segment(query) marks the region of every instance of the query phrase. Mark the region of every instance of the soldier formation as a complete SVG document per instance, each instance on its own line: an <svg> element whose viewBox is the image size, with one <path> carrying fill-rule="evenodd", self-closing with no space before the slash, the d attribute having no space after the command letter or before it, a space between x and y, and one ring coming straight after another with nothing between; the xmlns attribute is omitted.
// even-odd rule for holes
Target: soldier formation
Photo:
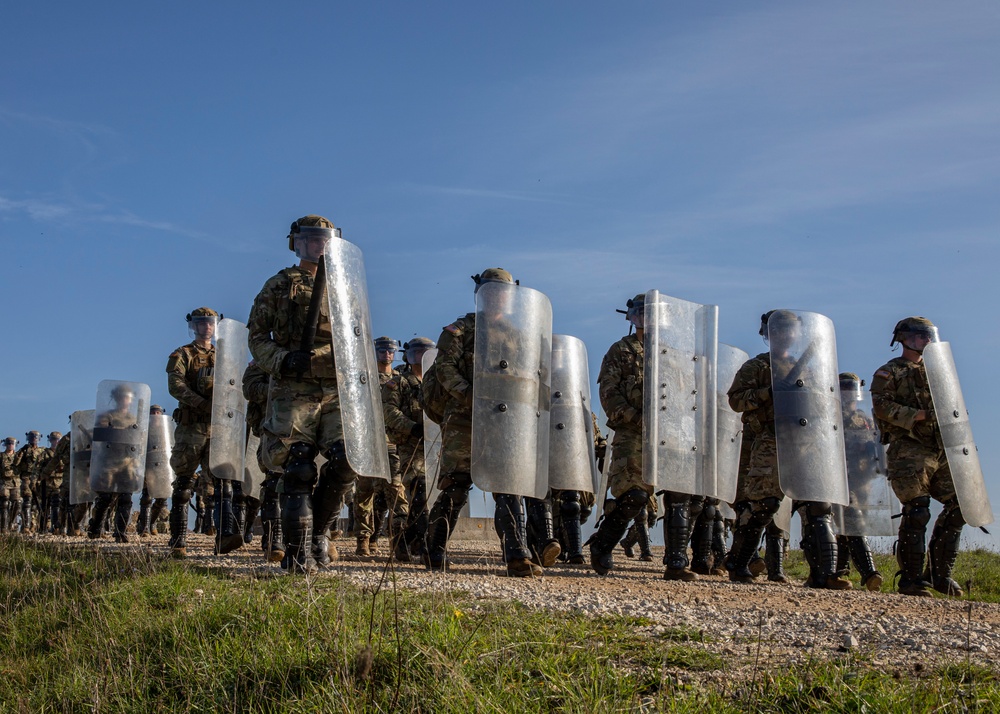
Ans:
<svg viewBox="0 0 1000 714"><path fill-rule="evenodd" d="M73 412L69 433L52 432L46 449L38 431L28 431L24 447L8 436L0 460L0 529L78 535L89 511L86 536L127 542L133 494L141 491L136 533L155 534L169 498L170 554L186 558L190 506L198 511L194 529L215 536L215 552L223 555L251 542L259 512L263 557L293 573L313 574L337 559L338 518L345 503L351 503L356 558L372 560L384 526L392 559L421 562L433 572L449 568L448 545L474 485L494 495L494 522L508 576L532 577L555 565L587 565L601 576L613 573L615 549L651 561L649 528L663 520L665 580L690 581L711 573L744 584L763 574L772 582L788 582L783 569L791 512L800 514L809 588L846 589L852 560L868 590L883 586L865 536L893 535L894 493L902 508L896 552L904 595L963 594L951 575L963 525L983 526L993 519L950 351L928 319L912 316L895 325L890 346L900 343L903 354L875 371L869 402L858 374L838 371L833 324L821 314L774 309L761 316L760 333L769 349L754 357L717 340L718 309L650 291L629 299L623 312L631 329L604 355L599 372L599 396L611 434L602 435L591 402L586 346L574 336L553 334L549 298L495 267L473 277L477 308L444 328L437 342L421 336L401 345L389 337L372 338L363 257L328 219L311 214L292 223L287 244L300 261L268 279L254 300L246 326L203 306L186 315L192 340L169 354L167 387L179 406L169 418L151 399L147 384L102 381L95 410ZM595 534L584 544L581 526L596 507L599 517ZM931 497L944 505L926 545ZM404 365L392 367L400 350Z"/></svg>

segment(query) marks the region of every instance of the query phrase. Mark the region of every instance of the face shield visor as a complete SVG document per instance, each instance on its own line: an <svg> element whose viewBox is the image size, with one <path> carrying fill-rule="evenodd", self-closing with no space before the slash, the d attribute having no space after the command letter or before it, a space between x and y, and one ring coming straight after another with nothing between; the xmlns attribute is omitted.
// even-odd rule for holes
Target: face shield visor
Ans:
<svg viewBox="0 0 1000 714"><path fill-rule="evenodd" d="M201 341L206 340L213 341L216 333L219 317L214 316L191 316L188 322L189 335L193 341Z"/></svg>
<svg viewBox="0 0 1000 714"><path fill-rule="evenodd" d="M846 406L849 404L859 402L863 400L863 381L848 379L842 379L839 383L842 404Z"/></svg>
<svg viewBox="0 0 1000 714"><path fill-rule="evenodd" d="M376 341L374 345L377 361L381 364L391 364L395 359L396 352L400 349L397 342L393 341Z"/></svg>
<svg viewBox="0 0 1000 714"><path fill-rule="evenodd" d="M927 344L940 342L938 330L937 326L928 326L911 329L901 335L901 342L905 347L918 353L922 353Z"/></svg>
<svg viewBox="0 0 1000 714"><path fill-rule="evenodd" d="M426 345L417 345L406 348L404 352L407 364L411 365L421 365L423 356L430 347Z"/></svg>
<svg viewBox="0 0 1000 714"><path fill-rule="evenodd" d="M293 236L293 250L298 258L309 262L318 263L325 252L332 239L341 237L340 229L332 229L309 226L301 226Z"/></svg>

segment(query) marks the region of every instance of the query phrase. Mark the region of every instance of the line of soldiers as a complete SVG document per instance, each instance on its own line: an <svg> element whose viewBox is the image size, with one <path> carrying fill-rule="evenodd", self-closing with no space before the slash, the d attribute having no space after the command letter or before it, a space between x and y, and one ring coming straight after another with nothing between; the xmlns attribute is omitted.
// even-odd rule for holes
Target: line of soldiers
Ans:
<svg viewBox="0 0 1000 714"><path fill-rule="evenodd" d="M420 337L403 345L404 367L392 369L398 342L372 336L362 253L324 216L308 215L292 223L287 241L300 262L270 277L254 300L246 326L201 307L187 316L193 341L171 353L167 363L168 389L178 402L170 444L170 549L175 558L186 556L189 507L200 471L206 501L214 488L214 508L202 520L216 527L216 553L227 553L247 543L259 508L265 556L293 573L311 574L335 560L336 519L353 491L357 557L369 558L387 513L391 555L401 561L419 558L431 571L448 568L447 547L473 484L494 495L496 526L508 575L531 578L558 562L585 563L580 527L596 500L603 501L598 529L588 542L592 569L604 576L613 570L612 550L620 543L649 559L649 530L662 497L666 579L688 581L712 572L744 584L766 570L770 581L785 582L782 563L788 526L783 501L800 514L810 587L846 589L845 566L852 559L870 590L883 584L865 540L879 502L873 479L855 485L853 471L886 475L903 506L897 554L904 594L962 593L950 575L964 522L982 525L992 520L964 408L952 367L932 348L932 369L924 369L924 348L937 341L936 328L924 318L903 319L892 333L904 353L876 372L872 387L875 422L859 407L862 381L854 373L837 373L832 322L816 313L774 309L762 316L760 332L770 350L755 357L717 342L717 309L649 291L628 300L625 318L636 330L613 344L601 363L600 400L614 434L606 445L591 410L585 346L574 337L553 334L549 299L495 267L473 277L477 309L445 327L436 343ZM98 538L107 513L114 510L114 536L123 541L132 494L141 488L139 531L147 533L166 499L151 492L150 446L144 486L136 446L148 399L127 383L114 383L92 423L103 466L89 469L96 497L88 535ZM924 540L931 496L946 504L931 536L929 567L924 568ZM951 415L942 424L931 393L935 384ZM732 504L733 544L725 550L725 513ZM963 491L981 497L972 519ZM868 452L857 461L847 451L856 440ZM607 448L605 484L597 464ZM761 564L758 551L762 537L768 546Z"/></svg>

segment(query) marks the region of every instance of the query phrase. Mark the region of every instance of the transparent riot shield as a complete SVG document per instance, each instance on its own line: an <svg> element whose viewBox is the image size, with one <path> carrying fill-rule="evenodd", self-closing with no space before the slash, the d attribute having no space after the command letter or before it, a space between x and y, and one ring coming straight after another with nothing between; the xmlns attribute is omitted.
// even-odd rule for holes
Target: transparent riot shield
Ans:
<svg viewBox="0 0 1000 714"><path fill-rule="evenodd" d="M716 468L716 364L718 307L677 299L652 290L646 293L644 313L643 479L658 491L664 490L697 495L717 497Z"/></svg>
<svg viewBox="0 0 1000 714"><path fill-rule="evenodd" d="M90 485L90 469L92 453L92 444L94 420L97 413L93 410L74 411L71 417L70 476L69 482L70 500L71 505L94 502L95 494Z"/></svg>
<svg viewBox="0 0 1000 714"><path fill-rule="evenodd" d="M768 326L779 481L783 492L795 501L819 501L845 505L849 502L839 390L835 332L832 320L818 313L778 310L769 318Z"/></svg>
<svg viewBox="0 0 1000 714"><path fill-rule="evenodd" d="M423 418L424 432L423 443L425 463L425 474L426 504L428 509L432 507L440 491L438 487L438 478L440 474L442 438L440 425L424 414ZM430 368L439 352L436 348L430 348L423 353L422 360L422 370L425 375Z"/></svg>
<svg viewBox="0 0 1000 714"><path fill-rule="evenodd" d="M209 467L214 478L225 480L244 480L244 457L246 445L246 419L247 401L242 392L242 377L250 358L247 327L244 323L227 318L218 323L212 406L211 437L209 447Z"/></svg>
<svg viewBox="0 0 1000 714"><path fill-rule="evenodd" d="M725 504L731 504L736 497L740 455L743 437L743 427L740 414L730 408L727 394L737 372L750 357L744 350L719 342L717 350L716 434L717 444L716 467L716 496ZM735 517L735 512L727 506L729 512Z"/></svg>
<svg viewBox="0 0 1000 714"><path fill-rule="evenodd" d="M840 391L850 503L845 506L835 506L834 510L838 533L847 536L892 536L896 534L891 520L893 503L892 492L880 461L882 449L872 416L872 405L870 394L861 390L859 383L857 390L844 390Z"/></svg>
<svg viewBox="0 0 1000 714"><path fill-rule="evenodd" d="M90 477L91 488L96 492L123 493L135 493L141 490L144 480L150 399L150 388L147 384L113 380L104 380L98 385L96 414L94 423Z"/></svg>
<svg viewBox="0 0 1000 714"><path fill-rule="evenodd" d="M548 487L554 489L595 492L601 479L596 464L588 361L586 347L580 339L567 335L556 334L552 336L551 400Z"/></svg>
<svg viewBox="0 0 1000 714"><path fill-rule="evenodd" d="M155 499L168 498L172 497L172 485L174 478L174 473L170 464L170 459L173 446L175 425L172 418L166 415L150 415L146 450L145 483L149 497Z"/></svg>
<svg viewBox="0 0 1000 714"><path fill-rule="evenodd" d="M551 340L552 311L548 298L541 292L509 283L487 282L478 289L475 339L471 473L474 484L485 491L544 498L547 490L549 448Z"/></svg>
<svg viewBox="0 0 1000 714"><path fill-rule="evenodd" d="M347 457L352 469L361 476L391 480L387 445L369 308L365 267L361 250L353 244L340 238L332 237L324 255L327 299L331 323L332 341Z"/></svg>
<svg viewBox="0 0 1000 714"><path fill-rule="evenodd" d="M260 444L260 438L250 432L247 441L244 459L243 491L245 495L261 501L261 489L266 476L260 467L257 455Z"/></svg>
<svg viewBox="0 0 1000 714"><path fill-rule="evenodd" d="M984 526L993 522L993 515L967 410L949 342L937 342L926 345L922 355L943 445L964 519L972 527Z"/></svg>
<svg viewBox="0 0 1000 714"><path fill-rule="evenodd" d="M791 533L792 499L786 496L782 501L777 512L775 514L772 519L776 527L783 531L786 537Z"/></svg>

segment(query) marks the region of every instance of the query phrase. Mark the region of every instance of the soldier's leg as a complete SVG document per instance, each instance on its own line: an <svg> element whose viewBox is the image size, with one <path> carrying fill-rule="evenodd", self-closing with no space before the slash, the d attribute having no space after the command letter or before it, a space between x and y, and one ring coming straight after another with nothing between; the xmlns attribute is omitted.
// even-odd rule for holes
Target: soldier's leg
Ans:
<svg viewBox="0 0 1000 714"><path fill-rule="evenodd" d="M373 484L374 490L374 496L372 508L372 533L369 538L370 548L373 553L375 552L377 543L379 539L383 534L388 507L388 503L384 493L381 489L381 479Z"/></svg>
<svg viewBox="0 0 1000 714"><path fill-rule="evenodd" d="M35 511L37 512L36 519L38 523L38 533L45 533L48 529L49 514L48 503L48 483L40 478L36 483L33 493L33 500Z"/></svg>
<svg viewBox="0 0 1000 714"><path fill-rule="evenodd" d="M568 490L561 492L559 502L560 518L563 536L566 547L566 560L571 564L577 565L585 562L582 549L581 514L582 510L580 492Z"/></svg>
<svg viewBox="0 0 1000 714"><path fill-rule="evenodd" d="M588 541L590 547L591 565L598 574L605 575L613 569L612 551L624 535L630 523L637 518L647 504L649 497L649 492L637 486L629 489L613 500L609 500L605 505L605 514L597 531Z"/></svg>
<svg viewBox="0 0 1000 714"><path fill-rule="evenodd" d="M354 497L354 507L356 538L356 556L368 559L371 555L370 545L374 533L375 521L375 496L374 479L362 477L357 479Z"/></svg>
<svg viewBox="0 0 1000 714"><path fill-rule="evenodd" d="M775 525L773 519L765 528L765 554L764 559L767 569L768 580L774 582L785 583L789 581L783 570L783 563L785 555L785 540L783 531Z"/></svg>
<svg viewBox="0 0 1000 714"><path fill-rule="evenodd" d="M58 488L52 486L48 497L49 501L47 506L50 516L50 532L54 534L62 534L64 531L63 520L64 514L61 508L62 498Z"/></svg>
<svg viewBox="0 0 1000 714"><path fill-rule="evenodd" d="M690 495L667 491L664 495L665 507L664 530L665 549L664 562L666 566L663 579L670 580L692 581L697 579L697 575L690 570L687 549L690 538L693 511L697 510L699 515L703 505L703 498L693 499Z"/></svg>
<svg viewBox="0 0 1000 714"><path fill-rule="evenodd" d="M262 488L263 500L261 510L262 532L261 547L266 555L268 562L281 562L284 556L284 544L278 491L279 473L268 471Z"/></svg>
<svg viewBox="0 0 1000 714"><path fill-rule="evenodd" d="M117 494L105 492L97 492L91 517L87 531L87 535L89 539L96 539L100 538L104 528L104 523L116 498Z"/></svg>
<svg viewBox="0 0 1000 714"><path fill-rule="evenodd" d="M336 551L329 539L330 530L339 516L346 496L358 479L358 475L349 465L344 441L338 439L324 454L328 460L322 469L314 496L315 510L314 527L312 545L313 555L320 566L327 566L337 555Z"/></svg>
<svg viewBox="0 0 1000 714"><path fill-rule="evenodd" d="M946 503L934 524L928 548L929 554L928 567L925 579L929 580L934 589L949 596L961 597L965 594L958 583L951 577L958 553L962 529L966 523L956 498Z"/></svg>
<svg viewBox="0 0 1000 714"><path fill-rule="evenodd" d="M216 508L216 496L214 483L214 479L210 477L207 479L202 496L204 503L204 517L202 521L202 534L213 536L217 533L218 528Z"/></svg>
<svg viewBox="0 0 1000 714"><path fill-rule="evenodd" d="M261 508L261 500L245 494L244 498L245 510L245 514L243 532L244 542L248 544L252 543L253 539L254 528Z"/></svg>
<svg viewBox="0 0 1000 714"><path fill-rule="evenodd" d="M794 503L802 521L803 547L810 565L810 577L806 584L810 587L842 590L851 588L851 582L837 576L837 544L832 522L832 504L825 502L810 502Z"/></svg>
<svg viewBox="0 0 1000 714"><path fill-rule="evenodd" d="M147 535L150 525L150 507L153 501L149 495L148 488L144 485L141 493L139 502L140 506L136 528L137 535L141 537Z"/></svg>
<svg viewBox="0 0 1000 714"><path fill-rule="evenodd" d="M9 529L9 499L8 495L9 491L8 487L0 484L0 533L6 533Z"/></svg>
<svg viewBox="0 0 1000 714"><path fill-rule="evenodd" d="M148 532L152 535L158 534L159 530L157 525L167 508L167 498L158 498L153 500L150 510Z"/></svg>
<svg viewBox="0 0 1000 714"><path fill-rule="evenodd" d="M70 517L71 521L69 536L78 537L82 535L82 530L83 524L87 517L88 510L90 509L90 504L86 503L79 503L74 506Z"/></svg>
<svg viewBox="0 0 1000 714"><path fill-rule="evenodd" d="M633 558L635 554L634 548L638 544L640 537L639 532L639 528L645 526L646 522L647 511L645 506L637 516L627 530L624 537L619 543L622 548L624 553L627 558ZM646 528L646 536L648 540L648 528Z"/></svg>
<svg viewBox="0 0 1000 714"><path fill-rule="evenodd" d="M170 536L168 544L174 557L185 558L188 529L188 511L194 492L195 473L202 461L207 460L208 430L202 425L182 425L177 426L175 433L175 443L171 452L170 463L175 476L172 486L171 507L169 518ZM207 518L202 502L200 514L202 523ZM196 531L200 524L196 518Z"/></svg>
<svg viewBox="0 0 1000 714"><path fill-rule="evenodd" d="M902 504L902 513L896 546L896 554L901 576L898 587L901 594L930 597L931 595L923 578L926 540L926 527L930 520L930 496L920 496Z"/></svg>
<svg viewBox="0 0 1000 714"><path fill-rule="evenodd" d="M132 506L132 493L122 493L117 495L117 499L115 505L114 528L114 537L116 542L123 543L128 542L126 531L131 516Z"/></svg>
<svg viewBox="0 0 1000 714"><path fill-rule="evenodd" d="M205 515L204 500L202 494L195 492L194 501L192 507L195 513L195 518L193 526L193 532L200 534Z"/></svg>
<svg viewBox="0 0 1000 714"><path fill-rule="evenodd" d="M527 512L529 549L532 553L531 558L534 563L543 567L550 567L555 564L556 560L561 552L561 547L555 535L550 497L543 499L538 499L527 497L523 501Z"/></svg>
<svg viewBox="0 0 1000 714"><path fill-rule="evenodd" d="M33 522L32 499L32 490L29 478L22 479L21 502L21 524L20 531L23 533L28 533L32 531Z"/></svg>
<svg viewBox="0 0 1000 714"><path fill-rule="evenodd" d="M285 557L290 573L316 573L317 565L311 553L314 520L313 516L312 497L313 489L318 477L315 461L318 451L316 446L303 442L293 442L288 449L288 456L283 466L280 490L281 516L285 539Z"/></svg>
<svg viewBox="0 0 1000 714"><path fill-rule="evenodd" d="M728 558L729 577L732 582L748 583L753 581L754 576L749 567L752 558L757 552L761 538L767 525L771 522L781 503L781 497L770 496L762 499L748 502L749 508L742 508L739 512L733 542Z"/></svg>
<svg viewBox="0 0 1000 714"><path fill-rule="evenodd" d="M424 539L427 529L428 521L426 491L426 478L422 476L416 476L410 482L408 486L409 512L403 538L410 555L422 555Z"/></svg>
<svg viewBox="0 0 1000 714"><path fill-rule="evenodd" d="M725 559L727 554L726 537L726 526L725 519L721 510L717 506L712 532L712 546L713 564L711 573L714 575L728 575L728 572L724 566Z"/></svg>
<svg viewBox="0 0 1000 714"><path fill-rule="evenodd" d="M233 481L233 514L236 534L242 539L244 534L247 511L247 498L244 493L242 481Z"/></svg>
<svg viewBox="0 0 1000 714"><path fill-rule="evenodd" d="M217 505L215 510L218 515L218 525L215 542L215 554L226 554L242 547L244 545L242 531L237 522L234 510L234 494L235 488L233 480L215 479L216 501Z"/></svg>
<svg viewBox="0 0 1000 714"><path fill-rule="evenodd" d="M454 529L460 514L467 502L469 493L472 487L471 474L464 472L453 472L439 477L440 492L429 513L425 560L425 565L431 570L443 570L446 566L446 550L449 538Z"/></svg>
<svg viewBox="0 0 1000 714"><path fill-rule="evenodd" d="M845 578L849 576L850 572L850 567L851 553L849 545L848 536L840 535L836 535L837 547L836 576Z"/></svg>
<svg viewBox="0 0 1000 714"><path fill-rule="evenodd" d="M387 501L389 517L389 525L390 557L395 557L399 560L405 562L408 558L407 550L403 536L409 512L409 506L406 496L406 491L401 481L396 476L391 481L380 484L380 489Z"/></svg>
<svg viewBox="0 0 1000 714"><path fill-rule="evenodd" d="M501 540L508 575L519 577L530 577L542 574L542 568L530 561L531 553L527 546L526 517L522 497L510 494L498 494L493 494L496 505L494 521L496 531Z"/></svg>
<svg viewBox="0 0 1000 714"><path fill-rule="evenodd" d="M850 556L859 572L862 585L869 591L879 591L883 582L883 577L877 570L875 566L873 556L866 538L859 536L838 536L838 547L843 537L850 552Z"/></svg>
<svg viewBox="0 0 1000 714"><path fill-rule="evenodd" d="M706 575L711 574L712 540L718 501L712 498L705 498L703 508L694 523L691 536L691 545L692 553L691 570L696 573Z"/></svg>

